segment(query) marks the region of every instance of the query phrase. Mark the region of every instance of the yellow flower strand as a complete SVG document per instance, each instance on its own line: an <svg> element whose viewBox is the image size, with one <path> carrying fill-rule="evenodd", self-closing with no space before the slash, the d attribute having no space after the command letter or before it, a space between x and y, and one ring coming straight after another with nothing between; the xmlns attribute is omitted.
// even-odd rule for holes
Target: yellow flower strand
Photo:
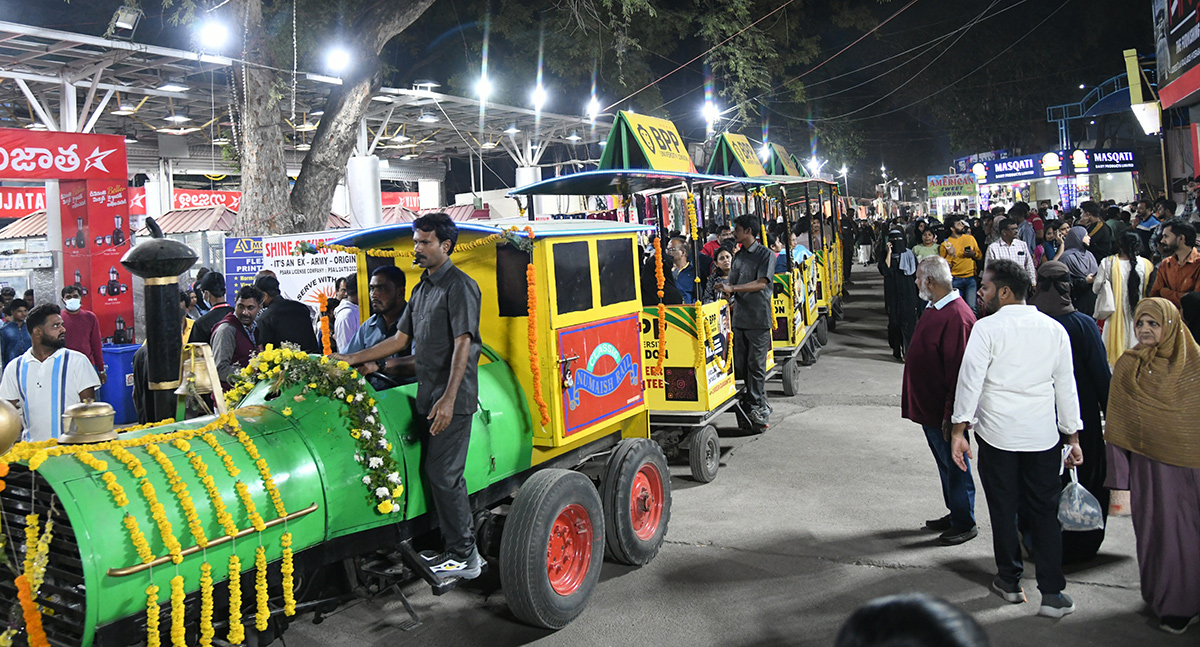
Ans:
<svg viewBox="0 0 1200 647"><path fill-rule="evenodd" d="M129 501L127 496L122 486L117 481L116 475L111 472L107 471L102 474L102 478L107 488L113 496L115 503L120 507L124 507L128 505Z"/></svg>
<svg viewBox="0 0 1200 647"><path fill-rule="evenodd" d="M292 536L291 532L286 532L281 536L282 558L281 568L284 604L284 615L289 616L294 616L296 612L296 603L294 595L294 581L293 577L294 571L292 544Z"/></svg>
<svg viewBox="0 0 1200 647"><path fill-rule="evenodd" d="M257 512L256 507L252 499L247 485L240 480L235 483L235 488L247 512L248 517L252 525L256 531L261 532L266 528L265 523L260 514Z"/></svg>
<svg viewBox="0 0 1200 647"><path fill-rule="evenodd" d="M25 573L32 595L36 597L44 580L49 560L49 549L54 523L48 518L35 545L26 545L27 560L29 553L33 555L31 567Z"/></svg>
<svg viewBox="0 0 1200 647"><path fill-rule="evenodd" d="M268 604L267 575L267 564L264 547L260 545L256 551L255 563L256 567L256 630L265 631L268 627L270 612Z"/></svg>
<svg viewBox="0 0 1200 647"><path fill-rule="evenodd" d="M134 477L140 479L139 488L150 507L152 517L155 521L173 562L177 564L182 562L182 547L173 533L171 524L153 486L146 477L147 472L139 459L121 446L110 450L111 455L124 464L130 471Z"/></svg>
<svg viewBox="0 0 1200 647"><path fill-rule="evenodd" d="M199 643L200 647L210 647L215 633L213 625L213 590L212 565L205 561L201 566L201 595L200 612Z"/></svg>
<svg viewBox="0 0 1200 647"><path fill-rule="evenodd" d="M160 608L158 602L158 597L159 587L152 584L146 588L147 602L147 634L146 647L159 647L161 646L159 625L160 621Z"/></svg>
<svg viewBox="0 0 1200 647"><path fill-rule="evenodd" d="M38 524L39 518L39 514L30 514L25 517L26 525L25 531L26 539L26 549L23 566L23 573L28 573L32 572L35 555L34 547L37 545L39 530Z"/></svg>
<svg viewBox="0 0 1200 647"><path fill-rule="evenodd" d="M718 369L723 373L728 373L732 359L733 354L730 346L732 342L732 337L727 345L727 354L723 357L716 352L716 348L712 341L712 329L708 326L706 318L702 318L702 330L704 342L706 347L712 349L717 358Z"/></svg>
<svg viewBox="0 0 1200 647"><path fill-rule="evenodd" d="M176 422L174 418L168 418L161 421L126 427L115 430L120 434L125 434L150 429L175 423Z"/></svg>
<svg viewBox="0 0 1200 647"><path fill-rule="evenodd" d="M148 445L145 450L151 455L164 471L172 490L178 498L191 534L198 545L202 548L207 547L208 541L193 501L188 492L187 486L170 460L157 445Z"/></svg>
<svg viewBox="0 0 1200 647"><path fill-rule="evenodd" d="M365 254L372 257L388 258L411 257L415 253L411 250L394 250L372 249L364 250L357 247L321 242L314 245L318 252L325 249L352 254ZM504 233L496 233L479 239L471 243L460 245L456 245L454 251L459 254L495 242L504 238ZM516 232L517 228L514 226L505 231Z"/></svg>
<svg viewBox="0 0 1200 647"><path fill-rule="evenodd" d="M686 208L690 231L690 237L693 242L698 241L698 217L695 202L695 198L693 193L687 192L687 203ZM698 297L700 293L700 276L698 272L694 272L695 293Z"/></svg>
<svg viewBox="0 0 1200 647"><path fill-rule="evenodd" d="M240 561L236 554L231 554L229 561L229 577L228 581L229 597L229 628L227 637L229 642L236 645L243 643L245 636L244 628L241 622L241 575Z"/></svg>
<svg viewBox="0 0 1200 647"><path fill-rule="evenodd" d="M131 514L126 512L123 521L130 535L131 540L142 563L147 564L155 560L155 554L150 550L148 543L144 535L140 530L136 518Z"/></svg>
<svg viewBox="0 0 1200 647"><path fill-rule="evenodd" d="M171 624L170 632L172 647L186 647L185 636L185 605L184 580L182 576L177 575L170 580Z"/></svg>
<svg viewBox="0 0 1200 647"><path fill-rule="evenodd" d="M283 503L281 495L275 483L268 465L265 459L261 457L252 439L239 427L237 431L237 439L245 449L250 458L254 460L261 477L264 487L272 502L278 517L282 518L287 516L286 508Z"/></svg>
<svg viewBox="0 0 1200 647"><path fill-rule="evenodd" d="M206 433L199 437L213 449L215 454L221 459L226 469L230 476L236 478L240 473L240 469L237 467L232 458L219 443L214 434L210 433Z"/></svg>
<svg viewBox="0 0 1200 647"><path fill-rule="evenodd" d="M61 445L54 439L37 442L24 442L16 444L9 452L0 457L0 463L27 461L30 469L35 471L48 458L62 456L76 456L81 453L100 452L112 452L117 449L128 449L172 442L177 439L187 440L225 427L236 421L232 414L225 414L204 427L193 429L182 429L160 434L149 434L135 438L126 438L98 443ZM168 421L142 427L146 429L172 424Z"/></svg>
<svg viewBox="0 0 1200 647"><path fill-rule="evenodd" d="M106 462L98 458L86 451L81 451L75 454L75 458L80 462L89 467L97 471L104 472L108 469Z"/></svg>
<svg viewBox="0 0 1200 647"><path fill-rule="evenodd" d="M208 467L197 453L189 450L185 455L197 476L203 485L209 497L217 520L227 535L234 536L238 533L238 529L227 509L222 494L216 486L214 478L208 472Z"/></svg>

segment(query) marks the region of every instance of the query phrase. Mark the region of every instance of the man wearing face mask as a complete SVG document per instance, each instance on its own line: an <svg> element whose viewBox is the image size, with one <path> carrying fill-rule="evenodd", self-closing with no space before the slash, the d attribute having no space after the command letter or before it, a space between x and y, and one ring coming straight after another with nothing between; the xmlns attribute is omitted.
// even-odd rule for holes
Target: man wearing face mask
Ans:
<svg viewBox="0 0 1200 647"><path fill-rule="evenodd" d="M75 286L67 286L62 289L61 295L65 308L61 313L62 320L66 330L66 347L79 352L86 356L95 369L102 385L106 380L99 321L94 313L81 308L81 290Z"/></svg>

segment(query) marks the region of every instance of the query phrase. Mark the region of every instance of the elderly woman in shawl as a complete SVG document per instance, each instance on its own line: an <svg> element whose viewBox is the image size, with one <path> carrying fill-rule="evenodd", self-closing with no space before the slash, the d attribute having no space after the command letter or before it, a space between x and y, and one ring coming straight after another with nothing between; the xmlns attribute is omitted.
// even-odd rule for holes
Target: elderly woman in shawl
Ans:
<svg viewBox="0 0 1200 647"><path fill-rule="evenodd" d="M1079 482L1098 499L1102 513L1106 518L1109 504L1109 490L1104 487L1106 472L1105 449L1101 414L1107 407L1111 377L1104 344L1095 320L1075 309L1070 298L1070 273L1064 263L1046 260L1038 269L1036 290L1027 302L1061 324L1066 330L1070 342L1078 400L1083 427L1078 436L1084 456L1090 458L1076 469ZM1090 531L1063 531L1062 536L1064 565L1086 561L1096 555L1105 536L1104 528ZM1070 474L1063 474L1063 486L1070 482Z"/></svg>
<svg viewBox="0 0 1200 647"><path fill-rule="evenodd" d="M906 237L902 229L896 227L889 232L885 248L878 266L884 278L884 288L885 304L888 316L888 338L895 358L902 361L913 334L921 307L921 303L915 281L915 275L917 263L915 256L906 246Z"/></svg>
<svg viewBox="0 0 1200 647"><path fill-rule="evenodd" d="M1097 296L1090 287L1099 268L1095 257L1086 250L1087 230L1081 226L1075 226L1069 230L1063 242L1064 251L1059 261L1067 267L1071 278L1071 298L1075 309L1089 316L1093 315Z"/></svg>
<svg viewBox="0 0 1200 647"><path fill-rule="evenodd" d="M1200 616L1200 431L1200 348L1173 303L1160 297L1141 300L1135 312L1135 326L1139 344L1121 355L1114 369L1105 431L1109 462L1107 486L1130 490L1142 595L1160 620L1160 628L1171 633L1181 633Z"/></svg>

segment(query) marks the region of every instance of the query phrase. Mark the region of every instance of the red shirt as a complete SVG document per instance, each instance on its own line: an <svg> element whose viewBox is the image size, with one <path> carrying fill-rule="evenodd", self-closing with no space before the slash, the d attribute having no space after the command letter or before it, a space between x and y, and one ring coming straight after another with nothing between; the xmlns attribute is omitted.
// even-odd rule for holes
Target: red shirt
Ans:
<svg viewBox="0 0 1200 647"><path fill-rule="evenodd" d="M104 363L102 351L102 341L98 319L93 312L81 309L73 314L64 308L61 313L66 331L66 348L85 354L99 373L104 371Z"/></svg>
<svg viewBox="0 0 1200 647"><path fill-rule="evenodd" d="M941 427L944 421L949 421L953 409L958 375L969 336L976 318L961 296L952 300L940 309L929 307L924 310L914 332L906 354L901 396L902 416L916 423L932 427Z"/></svg>

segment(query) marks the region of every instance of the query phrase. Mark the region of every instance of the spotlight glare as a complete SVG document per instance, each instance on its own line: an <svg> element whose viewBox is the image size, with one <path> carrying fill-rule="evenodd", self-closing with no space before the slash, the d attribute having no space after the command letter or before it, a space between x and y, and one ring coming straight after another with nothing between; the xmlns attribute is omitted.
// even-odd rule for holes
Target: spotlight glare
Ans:
<svg viewBox="0 0 1200 647"><path fill-rule="evenodd" d="M349 52L343 48L335 47L328 52L326 56L326 68L330 71L336 73L340 73L344 71L349 67L351 59Z"/></svg>
<svg viewBox="0 0 1200 647"><path fill-rule="evenodd" d="M534 88L532 95L532 103L535 110L540 112L546 103L547 95L545 88L539 84Z"/></svg>
<svg viewBox="0 0 1200 647"><path fill-rule="evenodd" d="M476 94L482 101L486 101L492 90L492 84L486 75L481 76L476 85Z"/></svg>
<svg viewBox="0 0 1200 647"><path fill-rule="evenodd" d="M214 20L209 20L202 24L198 31L199 42L206 48L213 50L219 50L224 47L228 40L229 34L228 28L223 24Z"/></svg>
<svg viewBox="0 0 1200 647"><path fill-rule="evenodd" d="M590 120L594 120L599 114L601 108L597 97L592 96L587 107L587 115Z"/></svg>

